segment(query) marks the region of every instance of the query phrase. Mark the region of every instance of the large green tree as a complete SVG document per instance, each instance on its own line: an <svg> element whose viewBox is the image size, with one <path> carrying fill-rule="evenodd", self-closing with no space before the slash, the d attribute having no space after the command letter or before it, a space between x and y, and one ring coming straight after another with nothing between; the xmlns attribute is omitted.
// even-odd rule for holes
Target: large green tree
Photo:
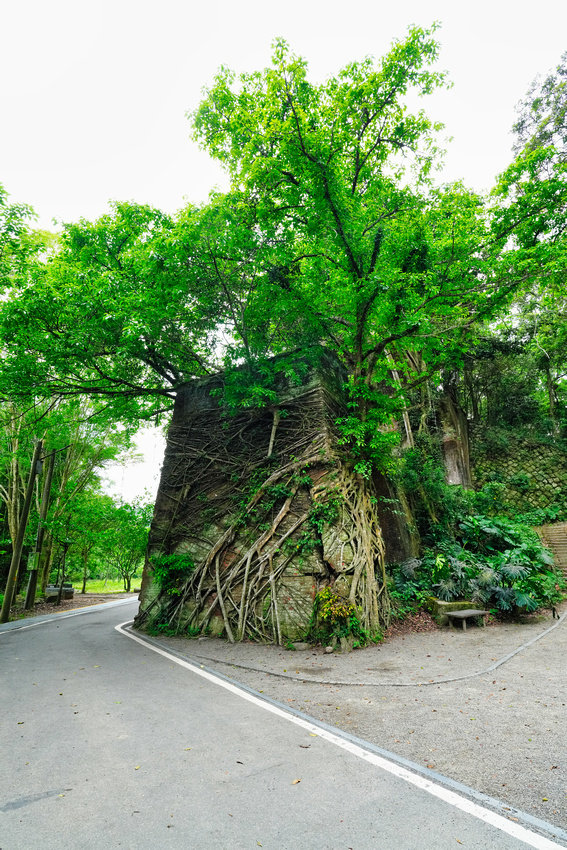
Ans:
<svg viewBox="0 0 567 850"><path fill-rule="evenodd" d="M442 159L436 140L439 127L421 111L410 111L406 104L408 94L426 95L445 83L445 75L432 69L439 53L433 30L415 28L382 59L352 63L322 85L309 82L305 61L292 55L284 42L276 43L272 68L238 78L223 68L192 117L196 137L228 170L234 183L229 195L214 197L204 209L188 208L175 220L147 207L121 203L99 221L66 226L58 254L31 265L13 286L0 311L4 347L0 390L24 397L34 388L48 395L96 394L104 398L118 417L152 416L170 407L179 385L228 363L254 363L265 356L322 344L336 351L351 373L352 416L344 426L362 453L392 408L377 391L385 382L408 386L461 356L470 327L503 307L517 283L517 273L500 256L506 236L492 230L490 215L479 198L459 184L434 190L429 178Z"/></svg>
<svg viewBox="0 0 567 850"><path fill-rule="evenodd" d="M264 233L266 273L256 275L249 311L256 328L285 327L281 343L289 348L319 341L336 351L350 371L351 416L342 423L355 451L379 463L380 450L379 427L393 408L383 391L385 383L404 391L440 369L460 363L472 326L493 316L507 304L518 283L518 270L502 257L508 233L497 227L491 210L460 184L434 189L430 176L442 160L435 138L440 128L421 111L411 113L405 105L408 93L427 95L446 81L443 74L431 69L439 51L433 30L411 29L405 41L395 44L389 54L378 63L370 59L348 65L336 77L316 86L308 80L306 62L292 55L283 41L276 44L271 69L237 77L223 68L192 118L196 139L224 165L257 217L256 232Z"/></svg>
<svg viewBox="0 0 567 850"><path fill-rule="evenodd" d="M107 557L109 562L116 570L123 582L125 591L130 592L132 578L143 564L148 540L148 532L151 521L153 506L144 503L139 499L129 503L121 503L114 506L109 527Z"/></svg>

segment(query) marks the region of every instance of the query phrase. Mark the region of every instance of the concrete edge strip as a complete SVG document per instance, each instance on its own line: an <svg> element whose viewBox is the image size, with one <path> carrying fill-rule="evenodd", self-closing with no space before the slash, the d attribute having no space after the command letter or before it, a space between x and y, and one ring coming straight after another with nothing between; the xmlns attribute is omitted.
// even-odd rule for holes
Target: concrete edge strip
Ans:
<svg viewBox="0 0 567 850"><path fill-rule="evenodd" d="M560 625L567 617L567 610L554 624L505 656L482 670L452 678L430 680L419 682L367 682L336 680L325 680L295 676L291 674L271 671L251 665L245 665L193 653L194 657L231 667L243 669L285 679L311 684L324 684L337 686L360 687L420 687L440 685L466 680L489 673L501 666L548 634Z"/></svg>
<svg viewBox="0 0 567 850"><path fill-rule="evenodd" d="M472 816L525 843L536 850L555 850L566 845L560 845L548 838L542 832L567 842L567 832L510 806L508 814L501 814L493 809L508 810L501 802L449 779L342 731L336 731L327 725L312 718L307 719L304 715L267 697L244 685L236 683L218 672L190 662L172 650L165 650L150 638L135 635L125 627L133 621L129 620L114 627L116 631L132 640L174 662L214 684L223 688L257 706L301 727L311 734L321 737L357 757L411 784L467 814ZM536 833L519 823L520 819L541 832ZM519 822L511 821L511 817L517 818Z"/></svg>
<svg viewBox="0 0 567 850"><path fill-rule="evenodd" d="M84 614L93 611L117 606L137 601L136 597L125 599L115 600L105 603L100 603L71 611L43 615L36 617L32 617L14 621L0 625L0 634L7 632L32 628L41 625L63 619Z"/></svg>

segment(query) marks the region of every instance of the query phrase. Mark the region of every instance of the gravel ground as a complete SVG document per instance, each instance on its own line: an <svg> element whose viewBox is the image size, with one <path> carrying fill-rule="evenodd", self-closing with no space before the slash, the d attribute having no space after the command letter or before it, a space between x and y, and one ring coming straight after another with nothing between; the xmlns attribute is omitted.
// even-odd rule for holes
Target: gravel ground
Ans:
<svg viewBox="0 0 567 850"><path fill-rule="evenodd" d="M248 643L231 645L217 639L158 638L161 643L310 716L340 728L551 823L567 829L567 689L565 679L565 660L567 656L567 602L560 607L560 622L549 614L533 616L523 623L497 624L486 628L470 627L466 631L446 629L394 636L382 644L345 654L328 654L320 647L299 651ZM520 648L510 659L499 662Z"/></svg>

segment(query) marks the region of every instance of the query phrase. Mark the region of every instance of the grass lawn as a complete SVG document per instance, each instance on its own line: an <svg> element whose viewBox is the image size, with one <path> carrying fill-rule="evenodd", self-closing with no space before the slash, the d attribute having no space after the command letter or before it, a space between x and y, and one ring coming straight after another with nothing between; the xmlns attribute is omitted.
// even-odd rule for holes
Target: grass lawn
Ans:
<svg viewBox="0 0 567 850"><path fill-rule="evenodd" d="M108 580L105 585L104 580L88 580L86 586L86 593L108 594L119 593L124 593L124 585L121 579L115 580ZM75 594L80 594L82 587L82 579L72 583L75 590ZM134 578L131 585L132 589L139 586L141 578Z"/></svg>

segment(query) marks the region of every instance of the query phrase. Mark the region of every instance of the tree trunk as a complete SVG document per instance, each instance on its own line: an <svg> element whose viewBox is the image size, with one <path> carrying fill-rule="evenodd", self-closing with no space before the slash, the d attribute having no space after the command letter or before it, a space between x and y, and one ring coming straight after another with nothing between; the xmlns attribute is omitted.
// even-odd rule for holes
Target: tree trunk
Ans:
<svg viewBox="0 0 567 850"><path fill-rule="evenodd" d="M25 601L25 609L28 610L32 608L35 602L39 565L45 530L45 524L49 503L51 484L53 475L55 460L55 450L49 455L49 462L43 489L41 504L39 508L39 521L35 548Z"/></svg>
<svg viewBox="0 0 567 850"><path fill-rule="evenodd" d="M41 576L40 588L42 593L44 593L47 584L49 580L49 576L51 568L53 549L53 541L51 536L49 533L46 539L46 544L44 548L44 555L43 564L40 570Z"/></svg>
<svg viewBox="0 0 567 850"><path fill-rule="evenodd" d="M552 422L552 427L553 435L557 436L559 432L559 428L557 420L556 409L556 386L553 380L548 360L545 365L546 382L548 395L549 409L549 416Z"/></svg>
<svg viewBox="0 0 567 850"><path fill-rule="evenodd" d="M34 490L34 484L37 471L38 462L41 454L43 444L40 439L36 445L33 457L24 504L21 515L19 519L18 534L17 538L14 544L11 563L7 581L5 595L0 615L0 623L8 623L11 606L16 594L17 580L24 540L24 537Z"/></svg>
<svg viewBox="0 0 567 850"><path fill-rule="evenodd" d="M86 586L88 574L88 561L89 553L86 548L83 552L83 570L82 585L81 594L85 595L86 591Z"/></svg>

